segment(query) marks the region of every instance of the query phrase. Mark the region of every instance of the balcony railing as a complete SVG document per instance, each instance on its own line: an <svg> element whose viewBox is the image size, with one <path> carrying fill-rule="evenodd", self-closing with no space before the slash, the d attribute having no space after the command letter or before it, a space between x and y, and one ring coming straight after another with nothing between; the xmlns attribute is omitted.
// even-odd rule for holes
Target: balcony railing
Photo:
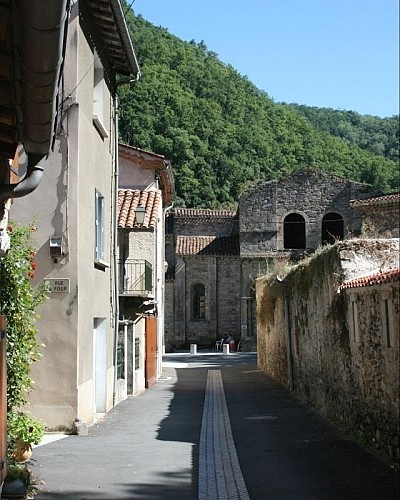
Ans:
<svg viewBox="0 0 400 500"><path fill-rule="evenodd" d="M143 259L127 259L118 263L119 267L119 294L136 295L149 295L153 291L152 266L149 262Z"/></svg>

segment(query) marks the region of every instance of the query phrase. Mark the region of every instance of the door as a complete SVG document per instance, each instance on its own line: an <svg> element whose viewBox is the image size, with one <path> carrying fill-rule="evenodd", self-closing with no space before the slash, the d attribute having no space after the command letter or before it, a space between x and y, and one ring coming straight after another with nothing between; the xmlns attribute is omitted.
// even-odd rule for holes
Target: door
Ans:
<svg viewBox="0 0 400 500"><path fill-rule="evenodd" d="M157 322L156 318L152 316L146 318L145 331L146 344L145 373L145 384L146 388L151 387L156 381L156 360L157 338Z"/></svg>
<svg viewBox="0 0 400 500"><path fill-rule="evenodd" d="M6 397L7 385L6 382L6 338L5 334L6 326L5 316L1 315L0 318L0 486L3 481L6 473Z"/></svg>
<svg viewBox="0 0 400 500"><path fill-rule="evenodd" d="M107 385L106 376L106 359L107 323L104 318L94 318L93 333L93 367L94 389L94 413L106 413L106 389Z"/></svg>

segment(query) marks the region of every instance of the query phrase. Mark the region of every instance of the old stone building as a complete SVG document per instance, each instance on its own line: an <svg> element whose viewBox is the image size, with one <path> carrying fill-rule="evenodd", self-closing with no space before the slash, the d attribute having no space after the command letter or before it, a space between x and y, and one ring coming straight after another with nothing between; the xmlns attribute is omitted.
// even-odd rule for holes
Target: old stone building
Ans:
<svg viewBox="0 0 400 500"><path fill-rule="evenodd" d="M363 218L362 231L363 235L370 237L399 238L400 234L399 228L400 212L400 193L393 193L359 200L352 200L350 204L353 209Z"/></svg>
<svg viewBox="0 0 400 500"><path fill-rule="evenodd" d="M257 277L271 270L277 270L290 260L297 260L313 252L319 246L360 235L363 220L350 205L350 201L378 194L369 187L310 168L281 179L267 182L245 192L239 201L237 211L194 209L177 209L170 213L167 223L166 256L168 264L166 289L165 344L167 350L186 347L192 342L205 347L214 346L217 339L232 334L243 350L255 350L257 345L254 283Z"/></svg>

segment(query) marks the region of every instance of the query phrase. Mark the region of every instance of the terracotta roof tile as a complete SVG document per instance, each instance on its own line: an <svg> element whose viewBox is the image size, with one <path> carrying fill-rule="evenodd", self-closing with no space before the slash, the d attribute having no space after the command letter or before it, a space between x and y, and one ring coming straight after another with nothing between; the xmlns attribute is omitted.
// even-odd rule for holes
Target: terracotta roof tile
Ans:
<svg viewBox="0 0 400 500"><path fill-rule="evenodd" d="M145 191L126 189L118 189L118 227L125 228L153 228L156 226L158 214L161 207L161 191L157 190L151 190ZM136 224L135 215L136 208L140 205L145 207L145 215L144 222L142 225Z"/></svg>
<svg viewBox="0 0 400 500"><path fill-rule="evenodd" d="M378 196L362 199L350 200L350 204L352 208L365 206L388 205L395 204L395 205L400 203L400 193L394 193Z"/></svg>
<svg viewBox="0 0 400 500"><path fill-rule="evenodd" d="M182 218L195 218L206 219L209 221L214 220L229 219L234 219L237 215L237 211L223 210L200 209L188 208L175 208L174 213L175 217Z"/></svg>
<svg viewBox="0 0 400 500"><path fill-rule="evenodd" d="M238 238L232 237L199 236L198 236L179 236L177 239L176 251L178 255L219 255L232 256L239 255L239 242Z"/></svg>
<svg viewBox="0 0 400 500"><path fill-rule="evenodd" d="M393 268L386 271L381 272L372 274L365 276L345 281L339 288L339 290L350 288L355 288L366 287L386 283L398 281L400 280L400 267L396 267L398 268Z"/></svg>

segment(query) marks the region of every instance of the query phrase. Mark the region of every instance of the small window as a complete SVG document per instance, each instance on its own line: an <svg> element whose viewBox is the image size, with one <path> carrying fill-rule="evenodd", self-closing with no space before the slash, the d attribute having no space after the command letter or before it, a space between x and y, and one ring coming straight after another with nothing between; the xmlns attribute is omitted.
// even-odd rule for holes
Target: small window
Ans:
<svg viewBox="0 0 400 500"><path fill-rule="evenodd" d="M351 337L354 342L359 342L359 334L358 313L358 307L356 302L355 299L351 299L350 304L350 333Z"/></svg>
<svg viewBox="0 0 400 500"><path fill-rule="evenodd" d="M104 78L104 70L99 57L95 51L94 56L94 70L93 93L93 122L100 135L104 138L108 137L108 132L105 126L105 93L106 86Z"/></svg>
<svg viewBox="0 0 400 500"><path fill-rule="evenodd" d="M206 308L205 285L201 283L197 283L192 286L192 319L205 319L206 315Z"/></svg>
<svg viewBox="0 0 400 500"><path fill-rule="evenodd" d="M125 334L124 330L119 330L118 332L117 355L117 367L116 371L117 373L117 379L125 379Z"/></svg>
<svg viewBox="0 0 400 500"><path fill-rule="evenodd" d="M140 367L140 338L136 337L135 340L135 370L138 370Z"/></svg>
<svg viewBox="0 0 400 500"><path fill-rule="evenodd" d="M306 249L306 232L305 221L302 215L295 213L293 213L286 216L284 220L284 249Z"/></svg>
<svg viewBox="0 0 400 500"><path fill-rule="evenodd" d="M343 219L339 214L335 213L328 213L323 217L322 224L322 244L325 245L330 244L334 244L338 240L343 240L344 234L344 223Z"/></svg>
<svg viewBox="0 0 400 500"><path fill-rule="evenodd" d="M392 310L392 299L385 298L382 302L382 324L383 330L384 344L388 347L392 347L393 343L393 333Z"/></svg>
<svg viewBox="0 0 400 500"><path fill-rule="evenodd" d="M104 199L102 195L96 190L95 195L95 255L94 253L95 260L104 261Z"/></svg>

